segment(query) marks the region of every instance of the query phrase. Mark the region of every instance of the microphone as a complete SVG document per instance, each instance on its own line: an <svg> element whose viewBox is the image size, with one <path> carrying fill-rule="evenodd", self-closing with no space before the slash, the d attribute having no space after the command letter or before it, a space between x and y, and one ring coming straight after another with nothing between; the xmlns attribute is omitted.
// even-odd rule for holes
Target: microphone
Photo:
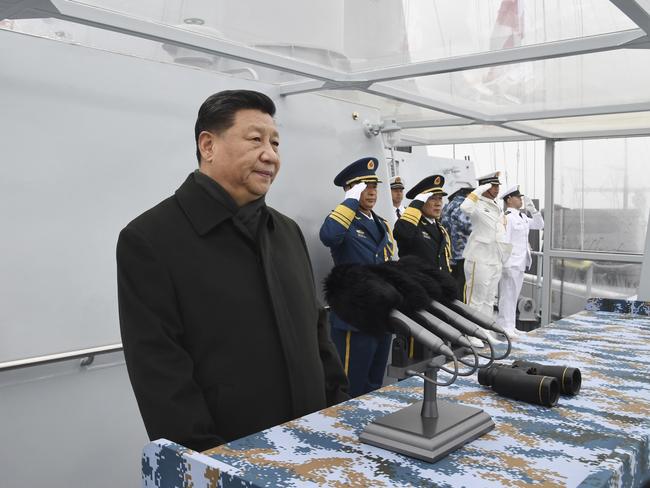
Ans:
<svg viewBox="0 0 650 488"><path fill-rule="evenodd" d="M436 335L454 344L471 349L471 345L467 338L463 336L463 335L460 331L446 323L426 310L416 312L417 318L425 322L426 328L432 331Z"/></svg>
<svg viewBox="0 0 650 488"><path fill-rule="evenodd" d="M449 323L454 327L466 334L480 339L484 341L489 341L487 333L479 326L463 317L439 302L431 301L427 309L433 313L436 316Z"/></svg>
<svg viewBox="0 0 650 488"><path fill-rule="evenodd" d="M381 335L387 333L400 333L410 335L416 340L439 354L454 358L453 351L439 338L406 315L428 300L426 294L417 283L407 280L402 285L411 295L408 300L390 283L382 278L379 274L390 275L396 282L402 278L390 270L375 272L376 266L367 266L347 264L334 267L324 281L326 299L333 311L342 319L366 333L374 335Z"/></svg>
<svg viewBox="0 0 650 488"><path fill-rule="evenodd" d="M418 280L423 279L427 281L433 280L437 285L438 291L438 295L430 295L433 299L441 302L454 311L485 329L493 331L498 333L505 334L504 329L500 326L490 317L473 309L456 298L456 282L449 274L439 270L429 265L421 259L415 256L406 256L399 261L399 265L406 271L417 276Z"/></svg>
<svg viewBox="0 0 650 488"><path fill-rule="evenodd" d="M456 299L455 299L447 303L448 307L466 318L478 324L483 328L505 335L504 329L500 326L490 317L473 309L466 304Z"/></svg>
<svg viewBox="0 0 650 488"><path fill-rule="evenodd" d="M397 310L393 310L390 314L391 322L394 326L394 331L413 336L415 340L423 344L438 353L450 358L454 357L453 351L439 338L431 332L420 325L413 320Z"/></svg>
<svg viewBox="0 0 650 488"><path fill-rule="evenodd" d="M396 266L402 274L407 274L415 280L425 289L429 299L424 307L438 317L464 333L478 338L484 341L490 341L484 330L475 323L462 316L441 303L442 301L449 302L454 301L457 291L457 285L451 276L428 265L418 257L408 255L397 262Z"/></svg>

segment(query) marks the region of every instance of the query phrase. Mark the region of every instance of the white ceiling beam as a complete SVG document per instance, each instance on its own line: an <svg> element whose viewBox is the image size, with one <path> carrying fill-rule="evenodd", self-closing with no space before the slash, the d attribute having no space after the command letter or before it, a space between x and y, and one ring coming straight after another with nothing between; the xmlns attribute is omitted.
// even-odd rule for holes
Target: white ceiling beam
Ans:
<svg viewBox="0 0 650 488"><path fill-rule="evenodd" d="M291 82L280 85L279 93L284 96L299 94L317 91L332 90L358 90L363 91L372 83L368 82L352 82L330 81L321 81L319 86L312 82L315 80L305 80L303 81Z"/></svg>
<svg viewBox="0 0 650 488"><path fill-rule="evenodd" d="M500 126L503 124L493 122L493 116L456 107L444 102L435 100L400 89L380 84L372 84L366 91L370 93L426 108L445 113L455 116L473 120L479 124ZM545 137L541 131L520 127L509 127L508 129L533 138L541 138Z"/></svg>
<svg viewBox="0 0 650 488"><path fill-rule="evenodd" d="M474 120L480 122L490 122L490 116L482 113L457 107L453 105L397 88L380 84L373 84L365 90L368 93L403 102L455 116Z"/></svg>
<svg viewBox="0 0 650 488"><path fill-rule="evenodd" d="M383 119L388 119L395 120L398 126L403 129L428 128L457 127L462 126L475 125L476 121L460 118L451 119L407 120L401 120L398 118L390 117L386 117ZM548 138L552 135L545 131L530 128L523 126L519 127L515 125L511 126L505 126L498 124L490 124L537 138Z"/></svg>
<svg viewBox="0 0 650 488"><path fill-rule="evenodd" d="M650 111L650 102L638 102L640 103L621 104L598 106L536 111L500 114L494 117L494 120L505 123L510 122L532 120L538 120L558 118L576 117L639 112Z"/></svg>
<svg viewBox="0 0 650 488"><path fill-rule="evenodd" d="M281 84L276 88L279 95L283 96L296 94L307 93L328 89L328 82L320 80L305 80L294 82Z"/></svg>
<svg viewBox="0 0 650 488"><path fill-rule="evenodd" d="M249 47L239 44L207 36L187 30L139 19L115 12L77 3L69 0L53 0L57 11L50 12L50 16L74 22L143 38L163 43L167 43L218 56L286 72L323 81L341 81L347 79L347 74L339 71ZM50 2L43 1L43 8L47 9Z"/></svg>
<svg viewBox="0 0 650 488"><path fill-rule="evenodd" d="M609 130L606 129L602 130L582 131L572 132L556 133L554 139L560 141L564 140L587 139L617 138L624 137L650 136L650 126L646 128L623 129Z"/></svg>
<svg viewBox="0 0 650 488"><path fill-rule="evenodd" d="M401 135L401 141L399 145L403 147L406 146L416 146L431 145L429 138L423 138L418 136L408 135Z"/></svg>
<svg viewBox="0 0 650 488"><path fill-rule="evenodd" d="M404 146L413 145L436 145L459 144L487 143L494 142L510 142L536 140L539 138L523 134L519 135L511 135L485 138L477 137L454 137L430 139L412 135L406 133L401 135L402 142L399 144Z"/></svg>
<svg viewBox="0 0 650 488"><path fill-rule="evenodd" d="M403 129L416 128L428 128L439 127L460 126L476 124L474 120L459 117L451 119L399 119L399 117L389 116L383 118L383 120L389 119L391 120L395 120L397 124Z"/></svg>
<svg viewBox="0 0 650 488"><path fill-rule="evenodd" d="M546 43L487 52L405 65L371 70L354 73L349 76L349 81L384 81L425 76L486 67L590 53L618 49L623 47L627 44L646 38L646 33L641 28L625 31Z"/></svg>
<svg viewBox="0 0 650 488"><path fill-rule="evenodd" d="M650 0L610 0L610 2L616 6L620 10L648 35L650 35Z"/></svg>
<svg viewBox="0 0 650 488"><path fill-rule="evenodd" d="M537 128L533 128L526 126L522 124L515 123L511 123L506 125L500 124L499 126L505 129L516 131L521 133L530 135L536 138L553 139L554 135L550 132Z"/></svg>

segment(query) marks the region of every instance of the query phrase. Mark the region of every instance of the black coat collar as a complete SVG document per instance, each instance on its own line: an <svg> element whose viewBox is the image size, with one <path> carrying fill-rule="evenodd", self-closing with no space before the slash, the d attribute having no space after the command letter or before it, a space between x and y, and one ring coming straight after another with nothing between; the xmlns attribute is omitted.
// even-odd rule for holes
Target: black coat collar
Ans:
<svg viewBox="0 0 650 488"><path fill-rule="evenodd" d="M193 174L190 174L181 186L176 190L175 195L183 211L191 223L198 235L203 236L226 220L231 219L235 214L226 206L213 197L196 182ZM267 221L269 228L273 228L273 215L269 212Z"/></svg>

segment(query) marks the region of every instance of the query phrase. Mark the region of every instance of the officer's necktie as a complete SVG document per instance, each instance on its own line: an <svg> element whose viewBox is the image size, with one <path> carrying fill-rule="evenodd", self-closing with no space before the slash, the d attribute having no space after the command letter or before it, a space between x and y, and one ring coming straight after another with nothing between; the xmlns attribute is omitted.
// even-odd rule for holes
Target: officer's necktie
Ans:
<svg viewBox="0 0 650 488"><path fill-rule="evenodd" d="M396 214L398 219L401 218L401 213L399 208L396 208Z"/></svg>

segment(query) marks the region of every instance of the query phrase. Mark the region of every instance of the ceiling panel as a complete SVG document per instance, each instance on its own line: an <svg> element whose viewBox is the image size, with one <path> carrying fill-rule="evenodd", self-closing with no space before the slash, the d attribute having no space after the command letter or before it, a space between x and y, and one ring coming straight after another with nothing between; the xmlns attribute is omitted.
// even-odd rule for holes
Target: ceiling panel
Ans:
<svg viewBox="0 0 650 488"><path fill-rule="evenodd" d="M0 20L0 29L16 32L106 51L137 57L144 59L174 64L211 71L241 79L256 80L268 83L277 84L306 80L307 78L277 70L254 65L178 46L133 36L129 36L111 31L53 18L31 19Z"/></svg>
<svg viewBox="0 0 650 488"><path fill-rule="evenodd" d="M85 0L72 2L198 33L202 35L235 43L345 72L353 72L494 51L632 29L638 27L607 0L438 0L434 1L412 0L329 0L325 2L306 2L302 0L277 0L270 2L255 0L226 1L172 0L163 1Z"/></svg>
<svg viewBox="0 0 650 488"><path fill-rule="evenodd" d="M647 102L650 98L650 50L640 49L624 49L618 50L493 67L380 83L375 86L398 89L418 97L426 97L434 107L437 102L444 105L450 105L495 116L540 111L575 109Z"/></svg>

